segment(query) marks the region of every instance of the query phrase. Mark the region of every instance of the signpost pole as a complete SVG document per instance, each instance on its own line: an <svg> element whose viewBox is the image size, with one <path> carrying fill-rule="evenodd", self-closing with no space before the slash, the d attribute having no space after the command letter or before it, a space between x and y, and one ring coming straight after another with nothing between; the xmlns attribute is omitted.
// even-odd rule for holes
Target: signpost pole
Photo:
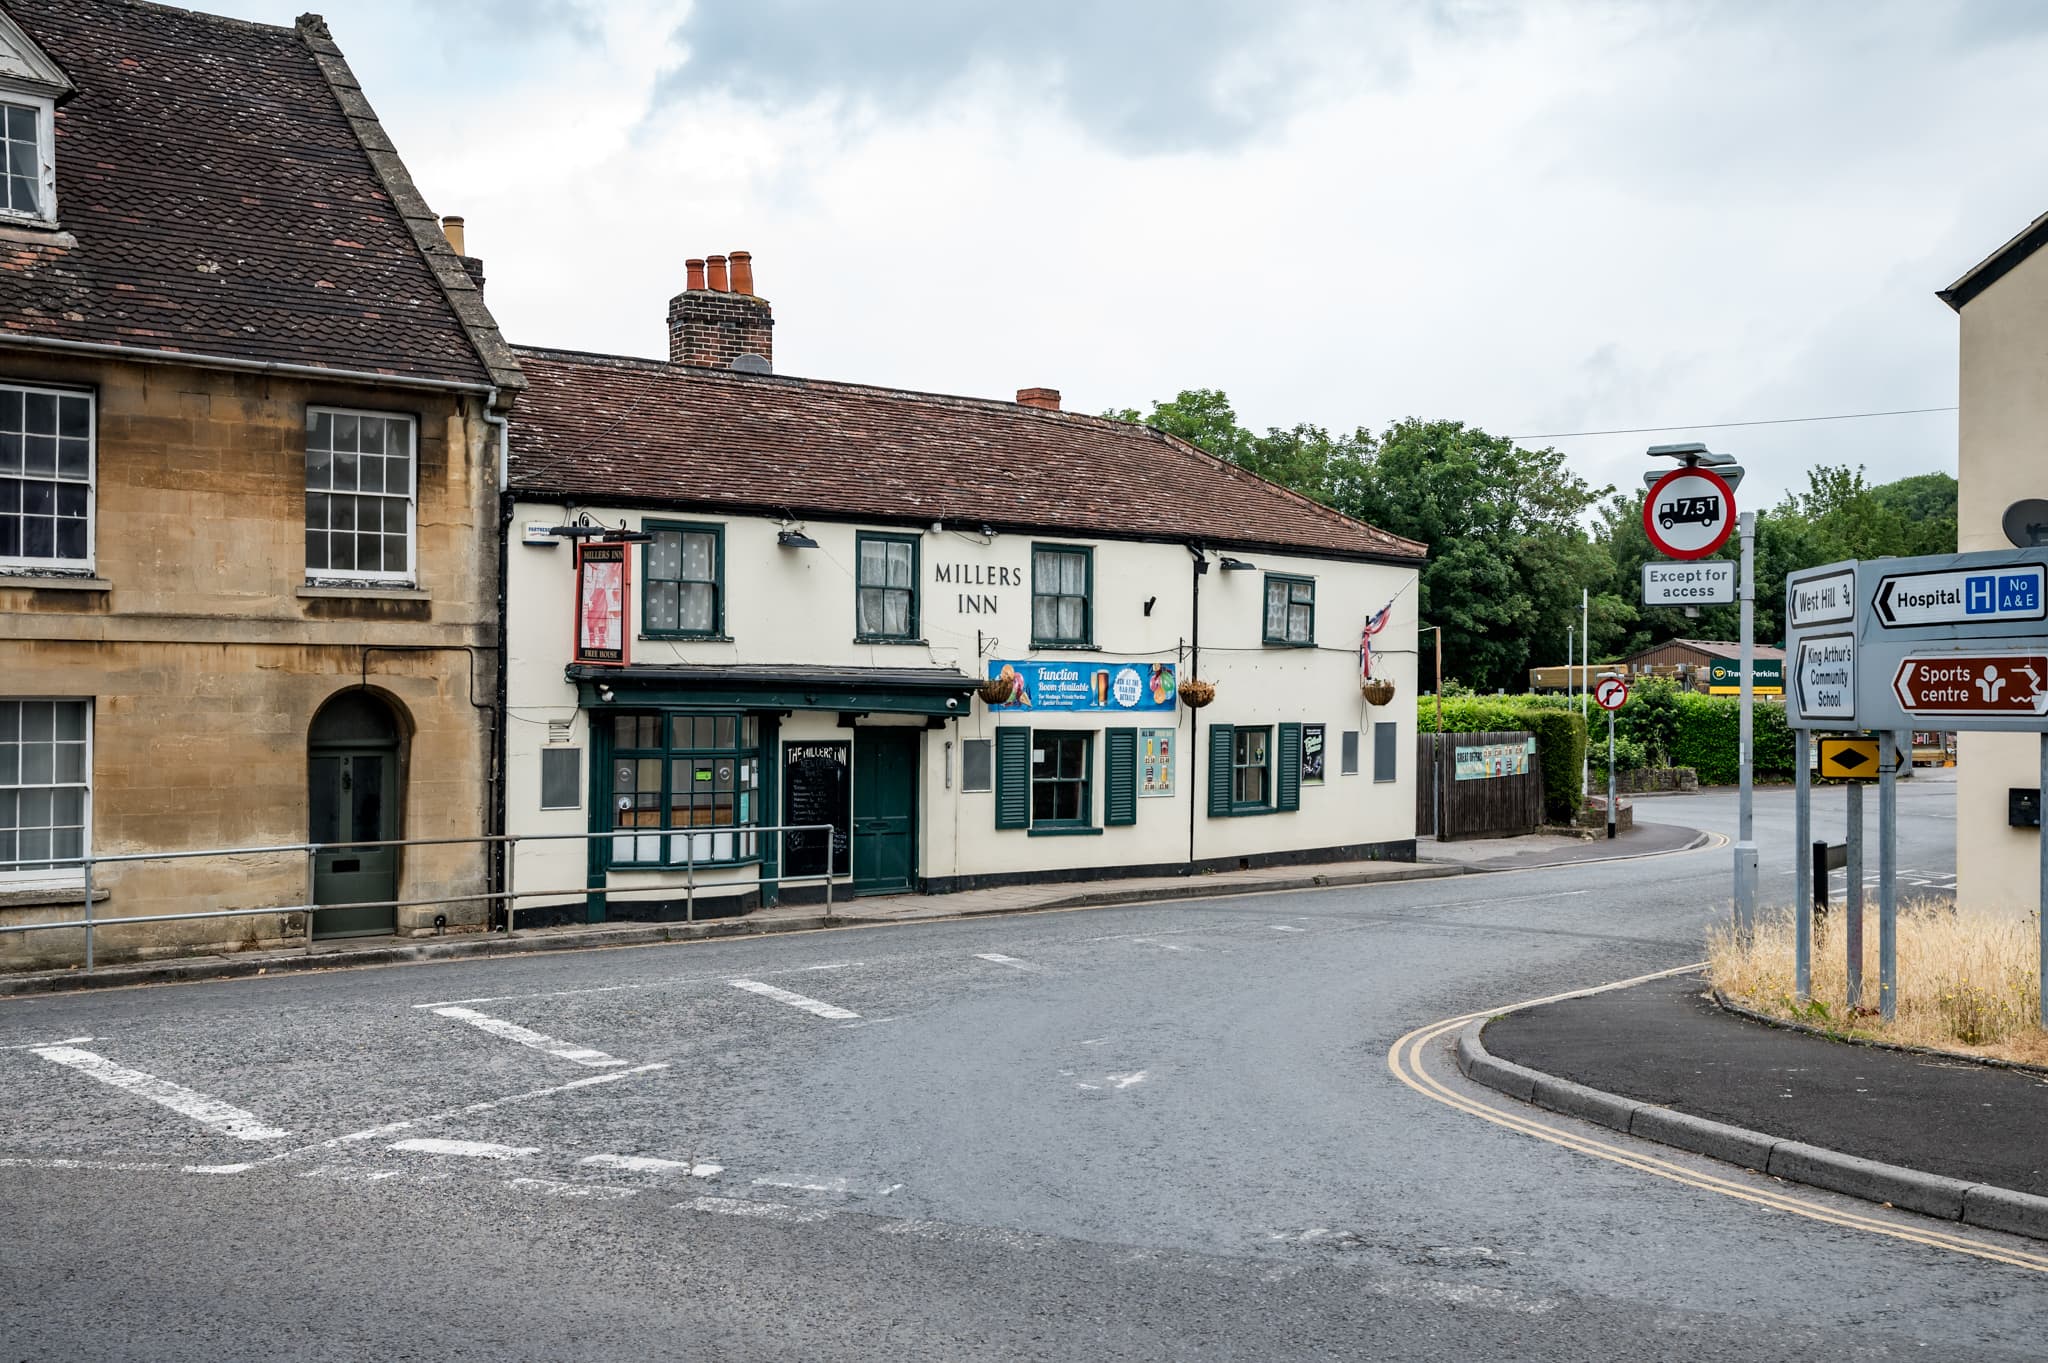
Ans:
<svg viewBox="0 0 2048 1363"><path fill-rule="evenodd" d="M2048 981L2048 825L2044 825L2039 837L2039 878L2040 906L2037 916L2040 920L2037 971L2037 981ZM2048 731L2043 731L2040 740L2039 766L2040 789L2048 792ZM2048 1026L2048 983L2041 987L2040 1015L2044 1026Z"/></svg>
<svg viewBox="0 0 2048 1363"><path fill-rule="evenodd" d="M1583 718L1591 719L1585 705L1585 693L1590 690L1591 680L1589 671L1590 655L1590 632L1589 589L1582 588L1582 619L1579 640L1581 655L1580 682L1581 686L1581 698L1580 709ZM1590 763L1589 754L1582 761L1582 800L1590 791Z"/></svg>
<svg viewBox="0 0 2048 1363"><path fill-rule="evenodd" d="M1883 1021L1895 1021L1897 1008L1896 916L1897 911L1896 784L1899 752L1895 733L1886 730L1881 737L1879 789L1879 919L1880 1010Z"/></svg>
<svg viewBox="0 0 2048 1363"><path fill-rule="evenodd" d="M1795 997L1802 1004L1810 998L1814 900L1812 882L1814 871L1811 859L1811 779L1809 769L1810 731L1802 728L1795 732L1795 771L1794 902L1796 942L1795 953Z"/></svg>
<svg viewBox="0 0 2048 1363"><path fill-rule="evenodd" d="M1609 708L1608 715L1609 743L1606 818L1606 831L1608 840L1613 840L1616 836L1617 823L1616 804L1617 793L1616 784L1615 733L1616 711Z"/></svg>
<svg viewBox="0 0 2048 1363"><path fill-rule="evenodd" d="M1740 749L1738 839L1735 851L1735 909L1739 939L1747 943L1753 933L1756 907L1757 851L1753 838L1753 770L1754 608L1755 602L1754 569L1755 512L1744 512L1737 518L1741 544L1740 618L1741 622L1739 751Z"/></svg>
<svg viewBox="0 0 2048 1363"><path fill-rule="evenodd" d="M1845 899L1844 936L1846 946L1847 1002L1851 1009L1863 1007L1864 915L1864 782L1850 782L1846 795L1847 882Z"/></svg>

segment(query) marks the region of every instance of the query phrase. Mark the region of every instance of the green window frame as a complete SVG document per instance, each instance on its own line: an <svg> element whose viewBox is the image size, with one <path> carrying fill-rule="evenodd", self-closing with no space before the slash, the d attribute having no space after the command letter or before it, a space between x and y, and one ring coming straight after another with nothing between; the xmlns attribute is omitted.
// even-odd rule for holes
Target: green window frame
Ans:
<svg viewBox="0 0 2048 1363"><path fill-rule="evenodd" d="M920 634L920 601L921 541L919 536L861 532L856 535L856 642L916 642Z"/></svg>
<svg viewBox="0 0 2048 1363"><path fill-rule="evenodd" d="M1232 749L1231 812L1262 811L1273 807L1273 729L1269 726L1234 726Z"/></svg>
<svg viewBox="0 0 2048 1363"><path fill-rule="evenodd" d="M1036 830L1093 828L1093 732L1032 730L1030 736L1031 829Z"/></svg>
<svg viewBox="0 0 2048 1363"><path fill-rule="evenodd" d="M1312 577L1267 573L1264 580L1264 622L1263 640L1266 645L1291 647L1313 647L1315 643L1315 581Z"/></svg>
<svg viewBox="0 0 2048 1363"><path fill-rule="evenodd" d="M673 868L733 864L761 860L763 837L752 830L762 822L766 772L762 761L761 720L755 715L688 711L634 711L607 715L612 732L609 788L612 838L610 862L614 867Z"/></svg>
<svg viewBox="0 0 2048 1363"><path fill-rule="evenodd" d="M1032 647L1092 647L1092 547L1033 543L1032 550Z"/></svg>
<svg viewBox="0 0 2048 1363"><path fill-rule="evenodd" d="M703 639L724 637L724 524L646 520L641 528L654 538L644 546L642 580L642 633L649 638Z"/></svg>

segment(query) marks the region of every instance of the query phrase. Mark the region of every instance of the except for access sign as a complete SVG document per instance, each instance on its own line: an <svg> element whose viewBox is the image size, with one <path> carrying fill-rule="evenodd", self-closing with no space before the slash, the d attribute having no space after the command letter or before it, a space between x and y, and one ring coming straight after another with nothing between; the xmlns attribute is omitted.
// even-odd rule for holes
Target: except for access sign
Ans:
<svg viewBox="0 0 2048 1363"><path fill-rule="evenodd" d="M1649 561L1642 566L1641 603L1646 606L1692 606L1730 604L1735 600L1737 565L1729 560L1712 559L1687 562Z"/></svg>
<svg viewBox="0 0 2048 1363"><path fill-rule="evenodd" d="M1893 690L1902 708L1912 716L2017 718L2048 715L2048 654L2006 653L2001 654L1948 654L1908 657L1901 662L1893 680Z"/></svg>
<svg viewBox="0 0 2048 1363"><path fill-rule="evenodd" d="M1653 546L1669 557L1688 560L1708 557L1729 539L1737 516L1732 490L1723 478L1705 468L1682 468L1663 476L1646 496L1643 513L1645 530Z"/></svg>
<svg viewBox="0 0 2048 1363"><path fill-rule="evenodd" d="M1991 570L1955 570L1882 576L1872 601L1876 619L1886 629L2041 620L2048 617L2048 605L2044 605L2044 581L2048 570L2036 563Z"/></svg>
<svg viewBox="0 0 2048 1363"><path fill-rule="evenodd" d="M1854 720L1856 712L1856 639L1852 633L1802 637L1797 648L1794 702L1797 718L1803 721L1832 720Z"/></svg>

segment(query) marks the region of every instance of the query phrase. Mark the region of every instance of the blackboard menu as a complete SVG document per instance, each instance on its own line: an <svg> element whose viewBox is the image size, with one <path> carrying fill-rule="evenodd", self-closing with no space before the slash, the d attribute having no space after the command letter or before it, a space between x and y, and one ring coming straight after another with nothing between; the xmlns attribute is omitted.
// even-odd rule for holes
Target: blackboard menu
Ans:
<svg viewBox="0 0 2048 1363"><path fill-rule="evenodd" d="M842 875L850 872L850 743L843 741L784 744L783 823L788 826L830 824L829 838L832 873ZM785 874L795 876L824 874L827 834L816 830L785 833Z"/></svg>

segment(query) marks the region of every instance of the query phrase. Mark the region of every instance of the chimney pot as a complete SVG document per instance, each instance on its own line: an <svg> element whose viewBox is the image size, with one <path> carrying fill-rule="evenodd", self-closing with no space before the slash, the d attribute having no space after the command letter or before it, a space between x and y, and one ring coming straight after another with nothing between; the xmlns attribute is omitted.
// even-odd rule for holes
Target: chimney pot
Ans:
<svg viewBox="0 0 2048 1363"><path fill-rule="evenodd" d="M1061 395L1058 389L1042 387L1019 389L1016 394L1016 401L1021 405L1044 410L1057 411L1061 410Z"/></svg>
<svg viewBox="0 0 2048 1363"><path fill-rule="evenodd" d="M462 216L450 215L442 218L443 233L456 256L466 256L465 221Z"/></svg>
<svg viewBox="0 0 2048 1363"><path fill-rule="evenodd" d="M728 292L727 257L723 255L712 255L707 258L708 287L712 292Z"/></svg>
<svg viewBox="0 0 2048 1363"><path fill-rule="evenodd" d="M741 250L732 252L729 256L732 292L751 296L755 293L751 252Z"/></svg>
<svg viewBox="0 0 2048 1363"><path fill-rule="evenodd" d="M705 261L701 258L691 258L686 261L686 289L691 290L702 290L706 288L705 269Z"/></svg>

